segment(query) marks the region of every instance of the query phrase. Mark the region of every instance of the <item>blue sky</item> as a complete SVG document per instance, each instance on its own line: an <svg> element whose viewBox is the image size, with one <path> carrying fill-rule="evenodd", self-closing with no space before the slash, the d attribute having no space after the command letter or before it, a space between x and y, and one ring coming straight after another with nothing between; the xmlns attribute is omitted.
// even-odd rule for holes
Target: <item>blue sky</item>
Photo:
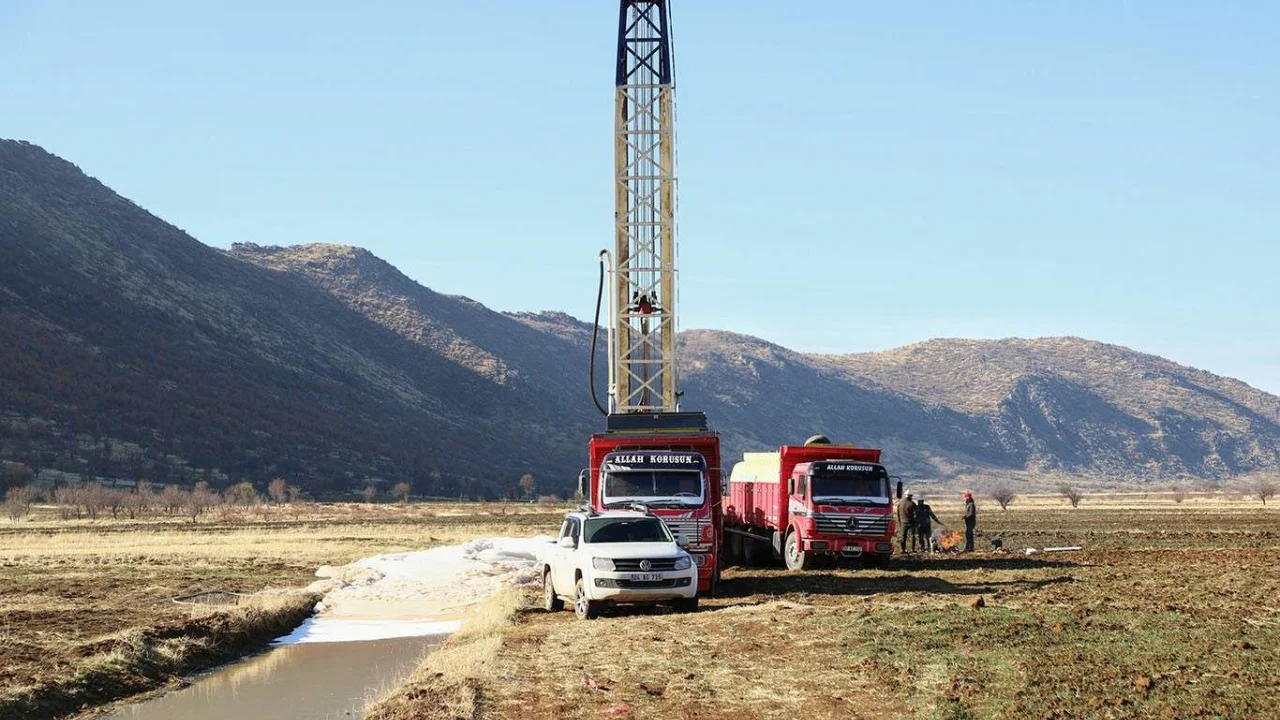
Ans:
<svg viewBox="0 0 1280 720"><path fill-rule="evenodd" d="M674 0L680 128L681 325L738 330L805 351L877 350L934 337L1081 336L1127 345L1280 392L1280 5L1263 2L1051 2L909 3ZM35 141L208 244L334 242L365 246L432 289L467 295L501 310L557 309L588 319L593 309L597 250L612 242L612 70L617 3L600 0L423 2L224 2L219 4L0 0L0 136Z"/></svg>

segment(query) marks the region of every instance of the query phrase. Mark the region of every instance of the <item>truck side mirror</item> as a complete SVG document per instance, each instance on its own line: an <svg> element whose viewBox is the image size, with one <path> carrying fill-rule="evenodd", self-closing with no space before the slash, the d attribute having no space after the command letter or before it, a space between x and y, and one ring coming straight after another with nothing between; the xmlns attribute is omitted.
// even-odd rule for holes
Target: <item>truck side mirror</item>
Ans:
<svg viewBox="0 0 1280 720"><path fill-rule="evenodd" d="M789 478L787 486L788 494L792 496L795 492L795 482L794 478Z"/></svg>
<svg viewBox="0 0 1280 720"><path fill-rule="evenodd" d="M571 536L563 536L559 539L558 543L561 548L568 549L574 549L576 546L576 544Z"/></svg>
<svg viewBox="0 0 1280 720"><path fill-rule="evenodd" d="M588 489L589 469L584 469L579 472L577 491L579 497L584 501L588 501Z"/></svg>
<svg viewBox="0 0 1280 720"><path fill-rule="evenodd" d="M900 478L896 478L896 495L897 499L902 499L904 493L903 480Z"/></svg>

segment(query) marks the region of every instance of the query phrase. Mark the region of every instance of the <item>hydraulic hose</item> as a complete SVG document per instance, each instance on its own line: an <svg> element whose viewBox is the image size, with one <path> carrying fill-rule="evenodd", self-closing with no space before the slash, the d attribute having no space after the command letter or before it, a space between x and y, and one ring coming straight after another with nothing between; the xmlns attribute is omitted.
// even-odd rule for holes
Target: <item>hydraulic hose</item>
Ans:
<svg viewBox="0 0 1280 720"><path fill-rule="evenodd" d="M600 414L607 416L608 412L598 399L595 384L595 365L600 316L605 280L605 263L602 255L599 266L599 280L594 322L592 328L589 367L589 384L592 400Z"/></svg>

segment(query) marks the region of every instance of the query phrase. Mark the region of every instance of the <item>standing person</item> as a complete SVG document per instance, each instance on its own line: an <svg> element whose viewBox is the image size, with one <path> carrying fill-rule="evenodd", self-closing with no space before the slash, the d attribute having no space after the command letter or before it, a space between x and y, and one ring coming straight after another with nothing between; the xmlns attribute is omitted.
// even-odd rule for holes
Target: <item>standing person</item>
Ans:
<svg viewBox="0 0 1280 720"><path fill-rule="evenodd" d="M896 511L897 521L902 529L901 552L905 553L908 536L911 540L913 553L916 549L917 536L915 531L916 525L916 506L912 499L912 492L907 492L903 498L899 500Z"/></svg>
<svg viewBox="0 0 1280 720"><path fill-rule="evenodd" d="M916 502L915 513L915 520L917 536L924 551L930 553L934 548L931 523L936 520L939 524L946 525L935 515L923 496Z"/></svg>
<svg viewBox="0 0 1280 720"><path fill-rule="evenodd" d="M976 523L976 505L971 492L967 491L964 493L965 505L964 509L965 535L965 552L971 552L974 550L974 531Z"/></svg>

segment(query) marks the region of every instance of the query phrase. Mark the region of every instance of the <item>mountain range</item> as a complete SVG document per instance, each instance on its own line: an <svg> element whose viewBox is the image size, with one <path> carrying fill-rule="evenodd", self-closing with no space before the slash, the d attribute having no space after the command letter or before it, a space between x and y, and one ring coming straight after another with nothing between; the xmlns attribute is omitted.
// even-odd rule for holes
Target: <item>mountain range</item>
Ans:
<svg viewBox="0 0 1280 720"><path fill-rule="evenodd" d="M544 491L564 492L585 460L585 436L603 424L590 399L587 381L592 327L561 312L499 313L465 297L444 295L423 287L365 249L338 245L265 246L242 242L225 251L206 246L34 144L0 139L0 459L45 473L175 482L288 479L318 493L409 479L419 493L448 496L508 494L522 475L532 473ZM981 340L939 339L882 352L838 355L803 354L748 336L717 330L690 330L680 334L678 348L685 408L704 410L725 439L725 463L746 449L768 448L822 431L837 441L884 447L888 464L901 475L942 481L981 474L1083 474L1120 483L1189 478L1215 480L1280 465L1280 399L1240 382L1129 349L1076 338Z"/></svg>

